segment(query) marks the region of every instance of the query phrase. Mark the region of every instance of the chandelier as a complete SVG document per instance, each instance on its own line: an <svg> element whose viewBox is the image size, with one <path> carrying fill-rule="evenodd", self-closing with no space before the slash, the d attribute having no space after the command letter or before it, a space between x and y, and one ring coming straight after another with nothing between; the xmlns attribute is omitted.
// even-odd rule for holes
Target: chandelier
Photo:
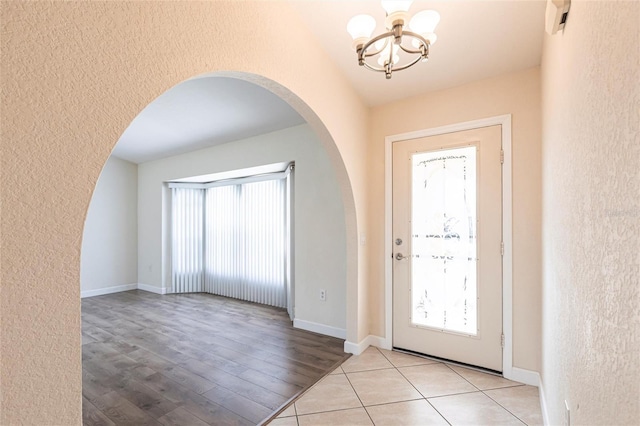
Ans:
<svg viewBox="0 0 640 426"><path fill-rule="evenodd" d="M387 31L374 37L371 36L376 26L376 20L371 15L356 15L347 23L347 30L353 39L352 47L356 50L359 65L377 72L384 72L387 79L391 78L392 72L406 69L421 61L425 63L428 59L430 46L436 42L437 38L434 31L440 19L439 12L432 10L424 10L416 13L412 18L408 11L414 0L382 0L382 6L386 12L385 27ZM405 29L407 22L410 31Z"/></svg>

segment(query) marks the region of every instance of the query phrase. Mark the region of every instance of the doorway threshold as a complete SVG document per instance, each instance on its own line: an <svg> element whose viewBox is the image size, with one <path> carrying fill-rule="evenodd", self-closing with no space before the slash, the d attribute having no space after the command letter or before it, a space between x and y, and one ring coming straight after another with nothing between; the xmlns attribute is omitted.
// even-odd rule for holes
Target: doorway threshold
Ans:
<svg viewBox="0 0 640 426"><path fill-rule="evenodd" d="M481 367L448 359L430 355L417 352L397 347L392 347L393 351L436 361L469 369L484 373L485 373L500 377L503 377L503 373L500 371L490 369Z"/></svg>

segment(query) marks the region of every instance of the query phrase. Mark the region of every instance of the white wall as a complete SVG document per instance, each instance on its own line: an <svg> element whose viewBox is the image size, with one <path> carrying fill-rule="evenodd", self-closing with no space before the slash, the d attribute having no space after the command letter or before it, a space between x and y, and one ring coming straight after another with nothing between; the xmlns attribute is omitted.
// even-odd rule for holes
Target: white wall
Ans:
<svg viewBox="0 0 640 426"><path fill-rule="evenodd" d="M115 157L111 156L106 163L101 173L88 210L83 235L81 257L81 291L83 297L109 292L110 288L128 285L137 285L137 241L138 236L137 225L137 165Z"/></svg>
<svg viewBox="0 0 640 426"><path fill-rule="evenodd" d="M167 274L163 277L163 246L162 233L163 183L169 180L281 162L295 161L295 316L299 326L311 326L319 324L333 328L323 331L344 333L346 325L346 236L343 205L338 185L327 154L308 125L302 125L285 130L147 163L139 164L138 206L139 220L138 248L139 264L138 274L140 283L160 287L167 283ZM327 299L324 303L319 300L320 288L327 290Z"/></svg>
<svg viewBox="0 0 640 426"><path fill-rule="evenodd" d="M591 2L573 1L564 32L545 37L542 70L543 152L543 295L542 385L550 424L563 424L565 399L569 403L572 425L637 425L640 417L640 256L640 31L640 2Z"/></svg>

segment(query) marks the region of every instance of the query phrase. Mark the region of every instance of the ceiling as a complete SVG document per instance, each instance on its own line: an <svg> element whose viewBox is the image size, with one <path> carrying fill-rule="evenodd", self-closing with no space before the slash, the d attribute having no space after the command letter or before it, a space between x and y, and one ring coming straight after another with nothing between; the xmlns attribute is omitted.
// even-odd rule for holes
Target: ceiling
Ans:
<svg viewBox="0 0 640 426"><path fill-rule="evenodd" d="M330 58L344 74L367 105L374 106L539 65L541 60L544 25L545 0L442 0L438 1L414 0L410 14L425 9L436 9L442 17L436 31L438 39L431 49L430 60L394 74L391 80L386 80L383 73L375 73L358 66L346 25L352 16L363 13L372 14L378 23L374 35L383 31L384 12L379 1L367 0L289 0ZM141 112L124 132L112 154L136 164L275 131L305 123L289 105L267 90L246 81L222 77L200 77L183 82L161 95Z"/></svg>
<svg viewBox="0 0 640 426"><path fill-rule="evenodd" d="M207 147L260 135L301 124L305 122L288 104L269 91L254 84L237 79L222 77L202 77L185 81L172 88L151 102L131 123L122 135L112 153L115 156L134 163L141 163L188 152Z"/></svg>
<svg viewBox="0 0 640 426"><path fill-rule="evenodd" d="M369 14L376 19L377 25L374 36L383 32L385 13L379 1L363 0L323 1L319 0L295 0L291 3L331 58L343 72L364 101L371 106L383 104L428 92L456 86L470 82L540 65L544 30L545 0L489 0L443 0L437 1L415 0L409 10L412 14L425 9L434 9L440 13L441 19L435 31L438 39L431 49L429 61L397 73L389 80L385 79L384 73L371 72L358 65L355 51L351 47L352 40L346 29L348 21L357 14Z"/></svg>

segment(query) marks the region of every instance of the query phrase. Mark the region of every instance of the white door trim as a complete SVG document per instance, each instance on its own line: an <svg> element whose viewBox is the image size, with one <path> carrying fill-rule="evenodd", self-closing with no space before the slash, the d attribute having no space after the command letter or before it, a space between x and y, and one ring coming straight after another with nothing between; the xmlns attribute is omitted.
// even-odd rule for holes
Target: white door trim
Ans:
<svg viewBox="0 0 640 426"><path fill-rule="evenodd" d="M392 253L392 144L396 142L497 125L502 125L502 148L504 152L504 161L502 173L502 228L504 244L502 293L503 299L503 331L505 338L503 353L503 376L508 379L513 377L512 340L512 193L511 114L493 117L389 136L385 137L385 269L385 337L382 346L387 349L392 349L392 320L393 316L392 285L393 280Z"/></svg>

